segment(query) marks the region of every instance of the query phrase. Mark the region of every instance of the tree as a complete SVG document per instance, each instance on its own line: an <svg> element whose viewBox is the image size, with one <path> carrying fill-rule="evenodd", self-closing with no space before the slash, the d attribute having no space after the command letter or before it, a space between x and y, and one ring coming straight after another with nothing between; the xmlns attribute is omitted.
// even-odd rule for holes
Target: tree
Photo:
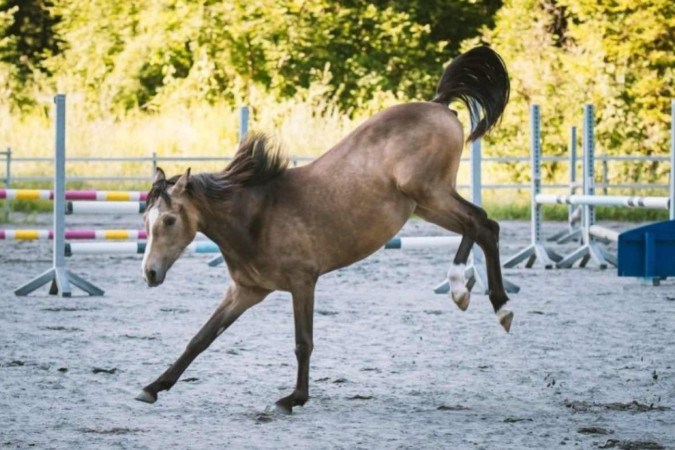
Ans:
<svg viewBox="0 0 675 450"><path fill-rule="evenodd" d="M581 108L584 103L593 103L596 107L598 151L613 154L664 154L668 149L669 111L670 98L675 97L675 56L672 51L675 28L675 4L667 0L649 0L638 3L628 0L509 0L497 14L494 29L485 30L484 36L505 58L512 77L513 96L501 129L493 138L495 148L502 154L522 153L528 146L528 108L531 103L542 104L543 136L546 153L563 154L566 150L567 134L569 126L581 124ZM652 172L649 179L653 180L659 174Z"/></svg>
<svg viewBox="0 0 675 450"><path fill-rule="evenodd" d="M138 108L155 109L170 97L188 101L218 101L241 102L255 88L271 93L278 99L292 97L318 82L326 83L327 94L346 111L361 107L384 91L399 98L430 98L444 61L449 59L444 36L453 36L452 48L457 48L461 36L475 34L477 26L490 20L477 18L487 7L470 7L470 1L435 0L427 4L421 0L406 8L401 2L355 0L339 2L324 0L235 0L226 2L211 0L156 0L119 2L112 0L55 0L54 13L63 18L57 29L64 42L64 52L51 59L50 66L56 74L56 85L83 90L99 112L111 110L120 113ZM480 3L495 5L495 0Z"/></svg>
<svg viewBox="0 0 675 450"><path fill-rule="evenodd" d="M58 17L53 16L50 11L52 5L50 0L0 0L0 73L0 78L6 89L6 96L19 104L30 104L35 100L26 95L29 90L26 86L34 84L36 75L50 76L44 61L59 51L60 42L54 32L54 28L58 22Z"/></svg>

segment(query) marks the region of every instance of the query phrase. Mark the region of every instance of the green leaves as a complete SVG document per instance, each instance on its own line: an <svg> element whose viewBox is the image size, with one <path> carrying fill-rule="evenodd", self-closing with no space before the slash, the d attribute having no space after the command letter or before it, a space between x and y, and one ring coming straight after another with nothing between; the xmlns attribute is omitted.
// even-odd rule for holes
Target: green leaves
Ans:
<svg viewBox="0 0 675 450"><path fill-rule="evenodd" d="M41 66L54 76L35 80L45 93L58 89L82 94L91 116L122 115L132 111L158 111L170 104L226 101L233 104L249 102L253 90L262 90L281 100L301 95L319 80L328 88L326 95L345 112L363 109L383 96L427 99L432 93L443 62L449 58L448 48L456 50L464 37L475 35L482 24L489 22L500 1L447 0L409 1L369 0L230 0L132 0L121 2L112 0L4 0L23 5L38 5L52 25L46 32L60 45L55 52L42 54ZM15 25L11 18L3 16L6 25L0 32L6 39L17 39L16 35L7 36L6 27ZM18 67L17 58L12 57L9 64Z"/></svg>
<svg viewBox="0 0 675 450"><path fill-rule="evenodd" d="M512 78L513 97L502 126L492 138L490 148L495 148L499 154L522 154L529 146L528 126L529 104L538 102L542 107L542 136L546 154L566 154L569 127L576 125L580 131L583 103L593 103L596 107L596 145L598 153L630 155L637 154L666 154L668 150L669 111L670 99L675 97L675 54L672 50L675 42L675 3L668 0L647 0L639 2L627 0L509 0L497 14L494 29L484 31L484 37L504 56ZM651 168L645 168L631 163L622 167L616 165L610 175L615 179L640 178L643 182L657 180L658 174ZM561 174L553 169L549 177Z"/></svg>

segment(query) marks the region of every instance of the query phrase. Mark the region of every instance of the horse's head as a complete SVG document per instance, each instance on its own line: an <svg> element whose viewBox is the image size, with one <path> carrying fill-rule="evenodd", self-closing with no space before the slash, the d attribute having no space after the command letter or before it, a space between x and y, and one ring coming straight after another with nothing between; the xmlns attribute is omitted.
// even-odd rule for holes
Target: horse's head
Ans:
<svg viewBox="0 0 675 450"><path fill-rule="evenodd" d="M158 168L150 191L148 195L146 212L144 218L147 240L142 265L143 276L149 287L159 286L164 281L166 273L188 245L192 242L196 235L198 226L198 214L189 197L190 168L181 176L167 180L162 169Z"/></svg>

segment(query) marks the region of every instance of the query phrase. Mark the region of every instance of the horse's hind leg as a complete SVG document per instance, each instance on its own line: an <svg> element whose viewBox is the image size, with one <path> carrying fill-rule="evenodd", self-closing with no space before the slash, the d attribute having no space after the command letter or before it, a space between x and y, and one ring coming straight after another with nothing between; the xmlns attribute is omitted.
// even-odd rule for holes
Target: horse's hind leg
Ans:
<svg viewBox="0 0 675 450"><path fill-rule="evenodd" d="M451 298L462 311L466 311L470 302L470 289L467 287L465 275L467 261L474 243L474 238L464 233L452 264L448 271L447 276L449 284Z"/></svg>
<svg viewBox="0 0 675 450"><path fill-rule="evenodd" d="M422 218L463 236L462 240L449 275L449 279L452 290L453 283L458 284L452 277L459 278L459 270L463 268L474 241L481 247L485 255L489 289L489 298L500 323L508 332L514 314L502 307L509 301L503 285L498 245L499 239L499 225L494 221L488 218L484 210L463 199L454 189L449 193L426 195L418 203L416 213Z"/></svg>

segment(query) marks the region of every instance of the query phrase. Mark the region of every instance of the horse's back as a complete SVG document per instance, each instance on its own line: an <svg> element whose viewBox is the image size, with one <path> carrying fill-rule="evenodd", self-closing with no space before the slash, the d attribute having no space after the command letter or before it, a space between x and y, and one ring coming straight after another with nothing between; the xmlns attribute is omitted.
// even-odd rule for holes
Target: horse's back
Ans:
<svg viewBox="0 0 675 450"><path fill-rule="evenodd" d="M462 127L455 113L444 105L426 102L419 102L394 106L379 113L366 121L312 164L314 171L334 173L341 169L349 173L358 173L367 178L381 176L393 177L399 185L404 186L419 178L426 182L443 181L454 184L464 139Z"/></svg>
<svg viewBox="0 0 675 450"><path fill-rule="evenodd" d="M270 223L274 225L266 244L273 247L276 253L288 253L292 249L299 258L293 263L315 265L318 273L323 273L348 265L369 255L381 247L400 230L416 208L416 191L440 186L447 191L453 188L463 142L462 128L454 113L444 106L430 103L416 103L390 108L368 120L319 159L306 166L289 170L275 182L275 191Z"/></svg>

